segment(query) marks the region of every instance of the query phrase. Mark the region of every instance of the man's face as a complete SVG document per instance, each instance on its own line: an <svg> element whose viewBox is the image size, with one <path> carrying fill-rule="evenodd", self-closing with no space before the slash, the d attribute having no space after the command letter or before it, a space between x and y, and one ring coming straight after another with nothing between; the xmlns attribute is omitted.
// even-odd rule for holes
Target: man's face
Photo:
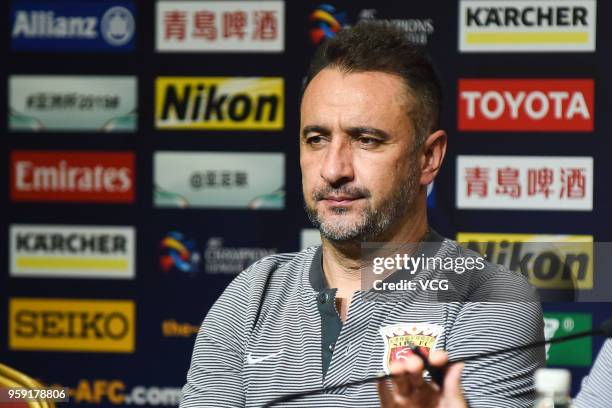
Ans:
<svg viewBox="0 0 612 408"><path fill-rule="evenodd" d="M337 69L325 68L311 81L304 94L301 107L300 160L305 207L310 219L326 238L335 241L342 241L358 239L371 240L384 237L395 222L404 220L412 208L419 190L420 169L414 144L415 138L412 123L407 113L410 100L400 76L379 72L346 73Z"/></svg>

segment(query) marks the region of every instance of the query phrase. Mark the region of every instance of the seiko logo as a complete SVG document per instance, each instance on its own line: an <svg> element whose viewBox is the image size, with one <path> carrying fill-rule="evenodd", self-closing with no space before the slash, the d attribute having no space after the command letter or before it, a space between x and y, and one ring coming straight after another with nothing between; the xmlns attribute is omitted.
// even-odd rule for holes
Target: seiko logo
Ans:
<svg viewBox="0 0 612 408"><path fill-rule="evenodd" d="M13 38L18 37L35 38L39 37L95 39L98 35L97 30L98 21L96 17L91 16L85 17L77 17L55 16L54 11L17 11L12 34Z"/></svg>
<svg viewBox="0 0 612 408"><path fill-rule="evenodd" d="M87 339L91 338L100 339L106 338L116 340L124 338L128 335L130 328L129 318L123 314L116 312L105 313L69 312L49 310L45 311L20 310L16 315L15 321L16 325L15 332L16 336L24 338L60 338Z"/></svg>
<svg viewBox="0 0 612 408"><path fill-rule="evenodd" d="M486 26L505 27L587 27L588 12L587 8L579 6L570 7L564 6L539 7L527 6L522 8L516 7L469 7L466 11L466 23L468 27L482 27Z"/></svg>
<svg viewBox="0 0 612 408"><path fill-rule="evenodd" d="M23 160L15 162L15 185L17 190L22 191L70 191L93 192L127 192L132 186L131 169L124 167L119 168L99 166L72 166L62 160L57 165L47 166L38 166L31 162Z"/></svg>
<svg viewBox="0 0 612 408"><path fill-rule="evenodd" d="M13 350L68 351L88 351L133 353L135 344L135 303L130 300L68 299L28 298L10 298L9 303L9 348Z"/></svg>

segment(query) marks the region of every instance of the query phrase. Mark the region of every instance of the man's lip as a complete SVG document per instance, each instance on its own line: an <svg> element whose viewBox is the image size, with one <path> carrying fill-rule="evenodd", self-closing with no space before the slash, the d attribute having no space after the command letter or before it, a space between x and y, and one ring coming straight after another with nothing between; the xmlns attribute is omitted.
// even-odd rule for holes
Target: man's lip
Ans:
<svg viewBox="0 0 612 408"><path fill-rule="evenodd" d="M349 203L362 198L363 197L359 197L339 196L329 196L331 197L326 197L322 200L332 203L337 204Z"/></svg>

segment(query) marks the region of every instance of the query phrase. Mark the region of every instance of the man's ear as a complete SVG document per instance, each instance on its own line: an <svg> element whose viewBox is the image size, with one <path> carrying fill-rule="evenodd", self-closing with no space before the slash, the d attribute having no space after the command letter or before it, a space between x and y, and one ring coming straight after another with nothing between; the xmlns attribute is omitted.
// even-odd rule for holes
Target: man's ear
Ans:
<svg viewBox="0 0 612 408"><path fill-rule="evenodd" d="M442 130L438 130L429 135L423 144L420 157L421 172L420 185L427 185L431 183L439 172L445 156L447 145L447 134Z"/></svg>

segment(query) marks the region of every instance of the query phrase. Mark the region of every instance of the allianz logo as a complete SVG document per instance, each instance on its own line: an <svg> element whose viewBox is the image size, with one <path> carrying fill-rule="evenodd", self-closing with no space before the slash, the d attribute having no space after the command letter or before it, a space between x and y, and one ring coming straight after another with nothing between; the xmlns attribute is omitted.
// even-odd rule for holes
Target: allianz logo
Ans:
<svg viewBox="0 0 612 408"><path fill-rule="evenodd" d="M108 9L100 19L96 16L67 16L55 15L54 11L44 10L16 10L12 34L13 38L25 38L78 39L97 39L100 31L105 41L112 45L119 46L125 44L133 37L135 25L132 13L124 7L117 6Z"/></svg>
<svg viewBox="0 0 612 408"><path fill-rule="evenodd" d="M23 36L28 38L35 37L79 38L91 39L98 38L97 30L98 20L95 16L81 17L75 17L55 16L54 11L17 11L12 36L17 37Z"/></svg>

